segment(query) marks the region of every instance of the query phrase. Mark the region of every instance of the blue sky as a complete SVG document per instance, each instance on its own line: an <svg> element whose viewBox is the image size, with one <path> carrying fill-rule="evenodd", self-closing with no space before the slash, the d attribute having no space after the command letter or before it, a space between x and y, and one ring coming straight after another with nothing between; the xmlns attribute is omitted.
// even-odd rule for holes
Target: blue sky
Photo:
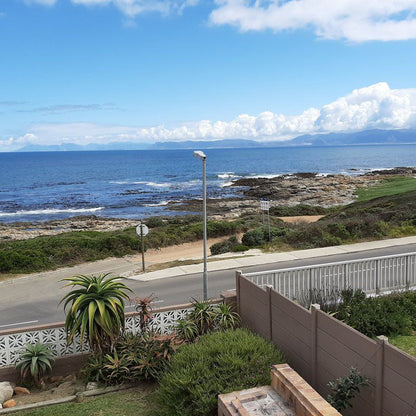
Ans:
<svg viewBox="0 0 416 416"><path fill-rule="evenodd" d="M224 0L2 0L0 4L0 151L14 150L26 144L48 144L122 141L211 140L225 138L248 138L258 140L283 140L307 133L361 130L367 128L416 128L416 98L414 73L416 61L416 0L404 0L392 7L392 0L379 0L364 7L361 0L339 0L334 8L332 0L264 1Z"/></svg>

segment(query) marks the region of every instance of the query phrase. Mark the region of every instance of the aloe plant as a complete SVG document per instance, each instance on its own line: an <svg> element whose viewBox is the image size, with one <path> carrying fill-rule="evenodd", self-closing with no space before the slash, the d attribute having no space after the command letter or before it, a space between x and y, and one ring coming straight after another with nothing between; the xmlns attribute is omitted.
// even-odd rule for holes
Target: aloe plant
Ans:
<svg viewBox="0 0 416 416"><path fill-rule="evenodd" d="M125 320L124 309L125 305L124 301L129 298L127 292L133 292L125 284L119 281L122 278L117 276L109 277L109 273L96 276L92 275L91 276L79 275L61 280L70 282L65 287L72 286L74 289L64 296L60 303L64 303L64 311L70 306L66 317L65 326L67 333L67 340L68 344L72 343L76 335L79 334L81 339L81 343L87 338L89 345L93 351L105 351L111 349L115 341L124 329L125 325Z"/></svg>
<svg viewBox="0 0 416 416"><path fill-rule="evenodd" d="M216 305L213 309L214 314L216 321L217 327L222 330L233 329L238 326L240 322L240 318L238 314L234 311L233 307L224 303Z"/></svg>
<svg viewBox="0 0 416 416"><path fill-rule="evenodd" d="M50 345L39 343L27 344L24 350L22 350L18 359L15 365L16 369L19 369L23 380L31 378L37 386L38 385L43 375L52 369L52 365L54 361L53 354Z"/></svg>

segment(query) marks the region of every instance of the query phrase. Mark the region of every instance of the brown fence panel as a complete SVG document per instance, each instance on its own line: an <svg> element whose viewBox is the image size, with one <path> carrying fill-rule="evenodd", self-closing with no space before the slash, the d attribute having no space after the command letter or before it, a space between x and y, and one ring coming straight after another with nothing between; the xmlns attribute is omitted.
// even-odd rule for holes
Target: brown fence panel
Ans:
<svg viewBox="0 0 416 416"><path fill-rule="evenodd" d="M384 353L384 375L383 406L386 411L398 416L404 415L416 415L416 358L404 353L393 346L386 343Z"/></svg>
<svg viewBox="0 0 416 416"><path fill-rule="evenodd" d="M239 308L241 317L243 324L255 332L267 339L270 339L270 328L269 319L270 315L269 310L268 293L247 279L242 277L241 276L239 286L240 284Z"/></svg>
<svg viewBox="0 0 416 416"><path fill-rule="evenodd" d="M269 288L265 291L240 275L237 283L240 313L244 324L266 338L271 339L284 352L293 368L303 377L312 384L324 398L328 393L328 382L347 375L351 367L356 367L361 373L369 378L370 382L352 402L354 408L343 411L344 416L416 416L416 359L388 344L381 336L376 342L334 318L319 310L312 308L312 313L304 309L290 300Z"/></svg>
<svg viewBox="0 0 416 416"><path fill-rule="evenodd" d="M311 325L311 313L307 310L281 295L277 292L271 291L270 295L271 307L271 314L272 340L287 357L290 365L298 371L309 382L311 382Z"/></svg>

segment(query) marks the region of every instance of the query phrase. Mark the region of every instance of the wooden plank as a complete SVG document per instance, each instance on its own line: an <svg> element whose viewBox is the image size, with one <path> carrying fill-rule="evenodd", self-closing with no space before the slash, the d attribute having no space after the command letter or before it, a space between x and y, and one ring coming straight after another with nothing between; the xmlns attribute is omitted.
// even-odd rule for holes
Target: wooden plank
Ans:
<svg viewBox="0 0 416 416"><path fill-rule="evenodd" d="M397 372L407 379L412 382L416 382L416 358L389 344L385 345L384 355L385 365ZM416 393L415 396L416 399Z"/></svg>
<svg viewBox="0 0 416 416"><path fill-rule="evenodd" d="M311 312L287 298L281 295L277 292L273 290L272 292L271 301L272 305L281 309L286 313L289 314L295 319L302 325L306 327L310 327L311 317Z"/></svg>
<svg viewBox="0 0 416 416"><path fill-rule="evenodd" d="M383 392L384 401L383 399L383 416L385 412L391 414L395 416L408 416L406 415L412 416L416 414L416 402L413 403L413 405L410 405L395 395L390 391L385 389ZM416 400L416 396L415 394L414 400Z"/></svg>
<svg viewBox="0 0 416 416"><path fill-rule="evenodd" d="M377 346L369 343L369 348L364 351L365 354L357 352L349 347L349 345L345 343L341 343L336 336L333 336L323 331L318 328L318 335L317 340L318 346L318 350L321 349L324 353L329 355L341 362L350 367L352 366L365 370L366 375L371 378L375 378L375 362Z"/></svg>
<svg viewBox="0 0 416 416"><path fill-rule="evenodd" d="M376 342L340 321L332 317L325 313L320 311L318 314L318 329L327 333L335 338L341 343L348 345L350 349L355 351L355 352L364 356L370 357L376 345Z"/></svg>
<svg viewBox="0 0 416 416"><path fill-rule="evenodd" d="M311 331L310 327L306 327L302 325L295 319L289 314L285 313L281 308L272 307L272 328L275 326L284 328L288 331L292 333L296 338L309 345L311 341Z"/></svg>
<svg viewBox="0 0 416 416"><path fill-rule="evenodd" d="M272 330L273 337L272 340L275 344L279 346L283 344L288 345L291 350L291 355L299 356L306 362L310 363L311 350L309 344L305 343L294 335L292 331L282 326L277 326L273 325Z"/></svg>
<svg viewBox="0 0 416 416"><path fill-rule="evenodd" d="M408 379L409 374L405 371L400 372L390 368L389 366L385 366L384 371L384 389L389 391L403 401L411 405L415 404L416 396L416 377L412 380Z"/></svg>

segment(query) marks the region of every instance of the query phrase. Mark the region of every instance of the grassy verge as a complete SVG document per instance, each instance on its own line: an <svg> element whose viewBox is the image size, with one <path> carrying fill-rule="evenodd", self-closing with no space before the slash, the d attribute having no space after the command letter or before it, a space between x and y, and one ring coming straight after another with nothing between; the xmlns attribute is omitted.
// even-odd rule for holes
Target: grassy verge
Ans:
<svg viewBox="0 0 416 416"><path fill-rule="evenodd" d="M398 336L390 338L389 339L389 343L390 343L400 349L411 355L416 357L416 336L412 335L414 336Z"/></svg>
<svg viewBox="0 0 416 416"><path fill-rule="evenodd" d="M87 399L81 403L69 403L60 405L50 406L34 410L22 411L18 413L24 416L65 416L69 415L74 416L129 416L133 415L140 416L148 416L152 415L154 407L151 396L155 387L138 387L136 388Z"/></svg>
<svg viewBox="0 0 416 416"><path fill-rule="evenodd" d="M362 202L381 197L386 196L396 195L404 192L415 191L416 189L416 178L403 176L389 178L385 180L377 186L367 188L363 188L356 191L356 195L358 196L358 201Z"/></svg>
<svg viewBox="0 0 416 416"><path fill-rule="evenodd" d="M124 230L108 232L88 231L71 232L52 236L44 236L26 240L20 240L8 241L0 243L0 274L7 274L28 273L55 269L59 267L70 266L84 262L100 260L110 257L120 257L140 251L139 241L134 228L128 228ZM203 226L199 218L191 217L165 219L154 219L148 222L151 231L145 240L145 248L159 248L203 239ZM232 235L245 230L241 221L228 222L224 221L208 221L208 233L211 238Z"/></svg>

